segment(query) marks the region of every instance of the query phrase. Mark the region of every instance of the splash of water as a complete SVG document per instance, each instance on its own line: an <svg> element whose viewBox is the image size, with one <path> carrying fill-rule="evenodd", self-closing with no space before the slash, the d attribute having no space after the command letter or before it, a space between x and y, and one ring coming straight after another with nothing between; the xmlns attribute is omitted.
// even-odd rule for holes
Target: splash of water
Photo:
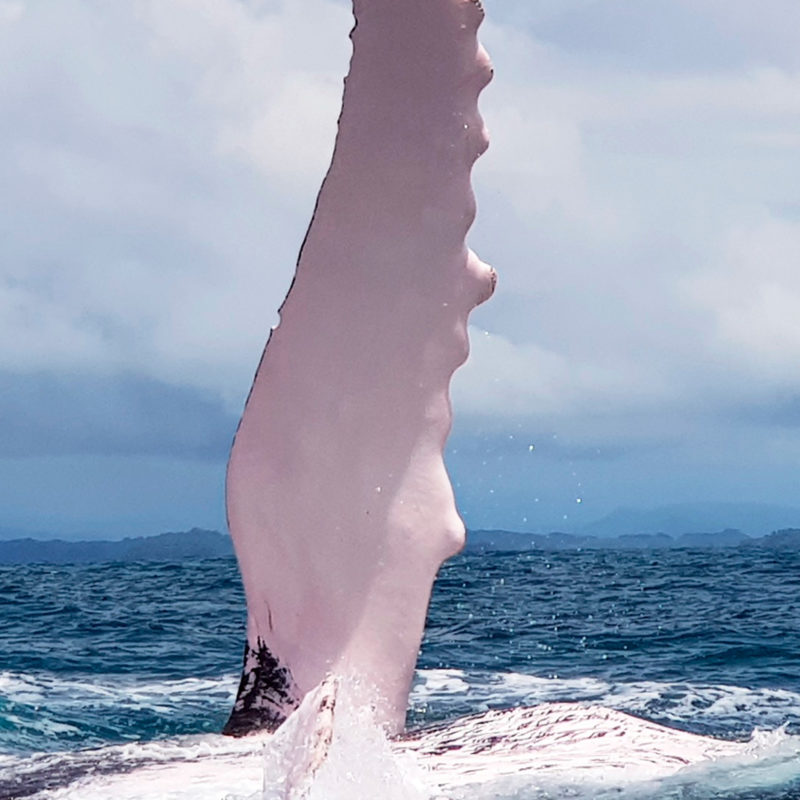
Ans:
<svg viewBox="0 0 800 800"><path fill-rule="evenodd" d="M354 800L380 798L384 800L433 800L426 770L415 754L400 751L393 746L385 730L375 720L374 703L365 698L363 688L356 680L342 680L333 685L325 684L307 695L302 704L264 745L264 785L261 793L246 800ZM335 693L335 709L325 706Z"/></svg>

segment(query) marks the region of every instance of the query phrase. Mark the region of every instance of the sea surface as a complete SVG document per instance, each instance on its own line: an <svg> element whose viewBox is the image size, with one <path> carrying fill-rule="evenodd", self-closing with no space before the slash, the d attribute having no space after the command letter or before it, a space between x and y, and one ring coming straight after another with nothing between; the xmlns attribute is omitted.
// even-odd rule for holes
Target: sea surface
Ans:
<svg viewBox="0 0 800 800"><path fill-rule="evenodd" d="M733 550L575 551L460 555L443 566L434 590L409 711L412 728L493 708L567 701L603 705L679 729L724 739L761 742L758 756L728 768L726 776L694 774L691 781L644 787L636 797L800 799L800 553L734 549ZM244 598L234 559L182 562L0 567L0 797L57 797L70 777L66 764L103 762L102 753L131 753L120 745L143 742L178 748L215 740L230 709L239 678L245 621ZM524 798L579 795L574 788L544 790L534 784L480 796ZM208 796L242 797L233 771L227 793Z"/></svg>

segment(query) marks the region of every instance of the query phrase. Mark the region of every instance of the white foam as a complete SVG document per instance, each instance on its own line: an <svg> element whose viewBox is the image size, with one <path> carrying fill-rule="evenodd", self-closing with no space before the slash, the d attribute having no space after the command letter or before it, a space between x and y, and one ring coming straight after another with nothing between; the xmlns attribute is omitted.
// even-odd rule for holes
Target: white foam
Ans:
<svg viewBox="0 0 800 800"><path fill-rule="evenodd" d="M727 685L646 681L626 683L612 683L590 678L552 679L512 672L507 673L435 669L418 671L410 697L410 706L424 716L431 709L437 719L496 708L535 705L551 702L571 702L594 703L665 722L680 724L703 722L744 735L756 728L776 728L788 721L800 722L800 694L782 689L753 689ZM191 705L229 707L233 701L239 676L233 674L210 678L141 681L132 676L96 676L82 680L45 674L30 675L3 671L0 675L0 695L15 703L45 710L37 724L45 724L46 711L66 712L71 708L146 710L168 714ZM61 730L78 730L66 724L62 712L58 725L66 725ZM24 720L25 726L35 725L31 720Z"/></svg>
<svg viewBox="0 0 800 800"><path fill-rule="evenodd" d="M426 775L414 755L397 749L375 722L371 705L351 703L346 693L338 700L333 737L327 757L316 771L307 792L291 793L297 777L295 767L308 743L306 736L314 722L312 704L305 703L274 736L255 736L237 740L219 736L190 737L164 742L103 748L89 755L95 765L118 764L114 774L89 776L61 789L46 791L36 796L38 800L229 800L283 800L300 797L310 800L430 800ZM85 760L87 754L75 753L61 755L64 773ZM50 763L56 763L58 756L51 756Z"/></svg>
<svg viewBox="0 0 800 800"><path fill-rule="evenodd" d="M315 776L308 794L299 795L310 800L353 800L357 798L379 798L383 800L428 800L430 793L426 774L415 755L400 749L388 739L384 730L375 723L373 703L362 701L360 687L344 681L338 693L334 718L332 742L327 756ZM284 741L297 741L297 735L292 723L302 715L295 713L265 748L265 788L262 800L283 800L284 796L273 788L281 786L280 777L290 769L290 765L281 760L286 756ZM293 760L297 757L290 753Z"/></svg>
<svg viewBox="0 0 800 800"><path fill-rule="evenodd" d="M174 680L142 681L135 676L121 675L100 675L85 679L66 679L57 675L42 673L34 675L2 671L0 675L0 694L15 703L33 706L45 704L49 707L64 706L80 706L90 703L94 706L102 706L162 710L165 706L182 705L188 700L197 699L207 703L209 699L232 704L239 676L233 674L212 678L189 678Z"/></svg>
<svg viewBox="0 0 800 800"><path fill-rule="evenodd" d="M417 706L454 707L465 702L474 710L486 706L539 706L502 715L491 712L484 721L458 720L426 734L417 743L391 742L371 720L368 704L353 702L345 695L338 699L331 746L309 789L308 800L426 800L439 797L475 800L567 798L656 798L672 796L710 797L733 786L738 790L783 787L800 779L800 740L778 726L786 716L800 713L800 696L781 690L752 690L739 687L645 682L617 685L591 679L554 680L518 674L427 670L419 672L411 700ZM0 769L21 773L38 769L111 769L113 773L88 776L71 785L36 795L39 800L282 800L293 756L284 746L293 729L288 724L276 735L235 740L220 736L198 736L41 757L37 760L0 757ZM669 715L681 720L767 719L774 730L758 730L748 743L721 742L631 718L596 706L601 705L642 713L667 703ZM65 693L75 686L104 702L117 703L126 683L88 683L2 674L0 690L30 699L50 685ZM208 691L231 693L227 677L216 680L163 681L135 685L123 701L152 707L165 697L190 696Z"/></svg>
<svg viewBox="0 0 800 800"><path fill-rule="evenodd" d="M411 707L423 713L432 708L445 715L448 707L467 704L476 711L505 707L530 706L553 702L576 702L597 704L644 717L677 724L704 723L715 728L730 730L744 737L756 728L777 728L789 721L800 722L800 694L786 690L766 688L753 689L729 685L646 681L626 683L612 683L589 678L565 679L551 679L511 672L507 673L452 670L420 670L410 696Z"/></svg>
<svg viewBox="0 0 800 800"><path fill-rule="evenodd" d="M622 798L634 800L674 796L709 797L727 789L781 787L800 776L800 740L779 731L759 735L728 757L721 756L693 766L666 769L661 765L633 764L621 758L611 737L600 737L609 752L590 751L553 729L539 753L505 758L495 753L461 753L427 758L390 743L364 710L340 708L331 752L317 774L306 800L430 800L436 796L459 800L489 800L538 798ZM116 761L119 771L111 775L94 775L65 788L40 793L35 800L250 800L285 800L285 765L278 756L279 741L260 736L235 741L218 735L155 743L106 748L91 754L98 765ZM598 719L587 714L585 730L597 730ZM83 754L64 754L63 767ZM690 735L677 732L680 743L691 740ZM680 793L687 787L694 789L688 796Z"/></svg>

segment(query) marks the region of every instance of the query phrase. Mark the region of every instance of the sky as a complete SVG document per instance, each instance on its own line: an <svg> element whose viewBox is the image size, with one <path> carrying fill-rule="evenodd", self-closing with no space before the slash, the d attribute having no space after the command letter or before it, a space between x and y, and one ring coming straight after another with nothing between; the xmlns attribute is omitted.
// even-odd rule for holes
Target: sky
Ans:
<svg viewBox="0 0 800 800"><path fill-rule="evenodd" d="M472 173L479 207L469 244L500 273L497 294L471 316L471 358L452 382L455 421L446 456L460 510L469 527L574 530L614 510L711 501L800 505L800 4L793 0L483 0L488 15L480 34L497 70L480 103L493 142ZM118 536L224 525L223 481L228 448L269 328L275 323L330 155L349 54L350 9L342 0L0 0L0 535Z"/></svg>

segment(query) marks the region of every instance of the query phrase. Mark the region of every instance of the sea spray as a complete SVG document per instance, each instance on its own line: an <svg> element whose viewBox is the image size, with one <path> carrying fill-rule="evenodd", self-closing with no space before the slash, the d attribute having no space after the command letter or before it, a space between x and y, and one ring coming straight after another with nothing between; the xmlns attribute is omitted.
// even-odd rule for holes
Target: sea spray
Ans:
<svg viewBox="0 0 800 800"><path fill-rule="evenodd" d="M393 747L385 731L375 720L374 704L365 694L363 687L357 680L328 680L307 695L299 707L264 745L264 788L259 800L372 800L379 797L383 800L432 800L426 773L414 754L402 752Z"/></svg>

